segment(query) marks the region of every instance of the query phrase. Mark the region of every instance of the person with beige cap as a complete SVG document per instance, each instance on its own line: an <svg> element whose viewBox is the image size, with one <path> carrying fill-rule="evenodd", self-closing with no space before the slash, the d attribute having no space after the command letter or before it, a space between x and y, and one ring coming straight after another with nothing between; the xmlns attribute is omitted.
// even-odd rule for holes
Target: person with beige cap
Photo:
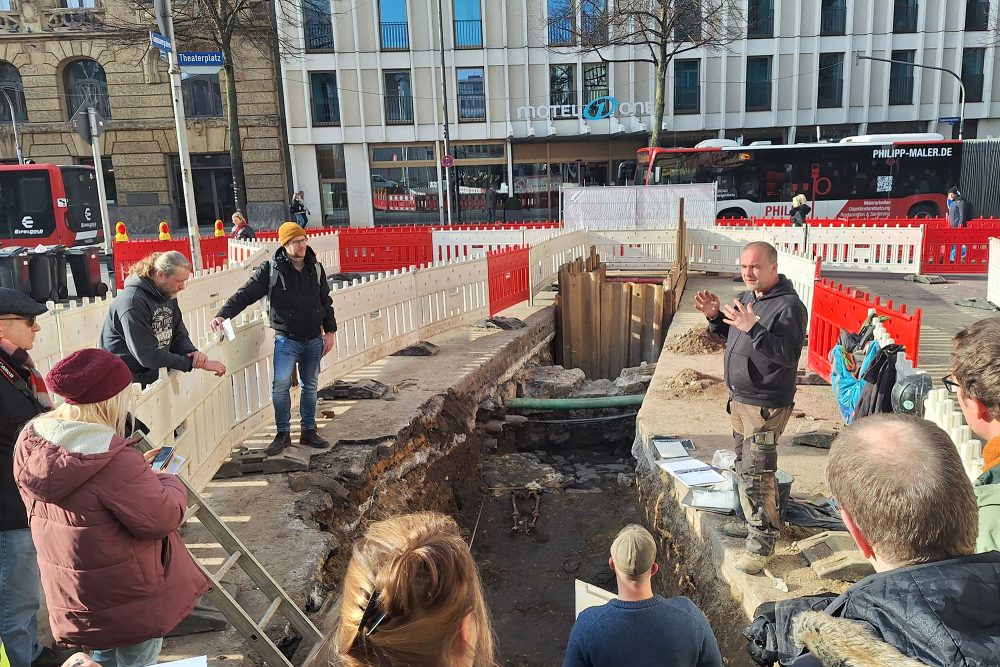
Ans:
<svg viewBox="0 0 1000 667"><path fill-rule="evenodd" d="M301 387L300 402L301 428L299 445L316 448L327 448L330 444L317 433L315 420L319 374L321 358L334 349L337 326L327 276L314 251L309 247L306 231L296 222L285 222L278 229L278 240L281 246L275 252L273 258L259 265L248 281L227 300L210 324L213 331L220 332L225 320L232 318L260 299L269 297L269 322L275 333L275 353L273 365L272 397L277 433L265 452L269 457L279 454L291 444L290 424L291 412L290 392L293 371L297 365Z"/></svg>
<svg viewBox="0 0 1000 667"><path fill-rule="evenodd" d="M624 665L631 667L721 667L722 659L716 638L705 616L691 600L682 596L667 599L652 593L652 579L659 569L656 560L656 541L646 529L637 524L630 524L620 531L611 546L609 564L616 576L619 597L603 605L586 609L580 613L570 635L563 667L608 667Z"/></svg>

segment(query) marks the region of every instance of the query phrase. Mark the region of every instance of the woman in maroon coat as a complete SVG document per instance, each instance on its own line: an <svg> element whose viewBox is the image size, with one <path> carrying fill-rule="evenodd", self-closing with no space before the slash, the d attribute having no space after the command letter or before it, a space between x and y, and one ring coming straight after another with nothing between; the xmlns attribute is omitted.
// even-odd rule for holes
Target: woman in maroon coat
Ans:
<svg viewBox="0 0 1000 667"><path fill-rule="evenodd" d="M64 645L86 647L103 667L142 667L156 663L163 637L189 613L211 584L187 551L178 532L186 505L186 490L182 482L172 475L154 472L147 461L123 436L125 419L132 402L131 371L117 356L102 350L88 349L73 353L53 367L46 379L50 390L66 399L64 405L31 421L21 434L15 450L14 474L27 509L54 639Z"/></svg>

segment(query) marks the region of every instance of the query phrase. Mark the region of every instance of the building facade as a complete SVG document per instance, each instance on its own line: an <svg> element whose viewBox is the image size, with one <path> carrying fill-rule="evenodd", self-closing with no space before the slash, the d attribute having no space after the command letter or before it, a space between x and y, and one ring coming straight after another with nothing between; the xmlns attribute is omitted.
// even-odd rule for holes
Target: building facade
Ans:
<svg viewBox="0 0 1000 667"><path fill-rule="evenodd" d="M69 123L76 110L92 105L108 120L100 142L111 221L125 220L131 233L155 232L159 221L167 220L175 230L187 229L167 66L154 48L126 46L105 27L116 12L125 13L125 8L93 0L0 0L0 89L8 95L0 99L0 161L16 164L13 115L26 159L61 164L93 164L92 149ZM284 146L273 65L260 58L248 57L235 65L247 186L248 216L255 225L270 226L287 216ZM225 73L184 76L183 87L197 211L200 225L210 226L218 217L228 221L235 208L226 113L222 95Z"/></svg>
<svg viewBox="0 0 1000 667"><path fill-rule="evenodd" d="M622 181L637 148L646 144L652 119L653 68L642 62L603 62L596 53L581 53L578 32L603 44L601 3L583 3L584 13L567 13L568 0L440 0L443 30L439 30L438 0L364 0L350 4L321 0L303 0L302 15L289 23L306 55L285 58L286 112L295 188L305 191L308 206L328 224L363 225L437 221L444 218L438 205L445 187L442 169L445 86L451 151L455 161L453 219L484 220L485 191L492 183L510 204L509 218L558 218L559 190L566 185L598 185ZM662 145L685 146L710 137L776 142L831 141L854 134L935 130L949 137L958 130L941 119L965 116L965 138L1000 135L1000 88L990 27L996 25L996 0L903 0L872 2L845 0L744 0L745 36L722 51L689 50L674 59L668 71ZM627 61L642 54L636 47L608 45L601 50L608 61ZM964 81L967 102L960 108L958 81L943 71L908 66L910 62L950 69ZM858 53L898 61L893 63L856 59ZM441 31L446 52L443 75L439 51Z"/></svg>

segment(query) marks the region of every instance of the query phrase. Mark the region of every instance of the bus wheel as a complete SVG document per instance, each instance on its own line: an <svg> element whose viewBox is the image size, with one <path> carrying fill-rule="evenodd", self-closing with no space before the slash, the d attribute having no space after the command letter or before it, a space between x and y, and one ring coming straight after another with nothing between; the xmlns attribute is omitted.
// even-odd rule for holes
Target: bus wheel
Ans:
<svg viewBox="0 0 1000 667"><path fill-rule="evenodd" d="M740 208L729 208L721 211L717 214L717 219L745 219L748 217L745 211Z"/></svg>
<svg viewBox="0 0 1000 667"><path fill-rule="evenodd" d="M911 208L908 213L909 218L925 219L926 218L936 218L939 216L939 212L937 208L934 204L922 203Z"/></svg>

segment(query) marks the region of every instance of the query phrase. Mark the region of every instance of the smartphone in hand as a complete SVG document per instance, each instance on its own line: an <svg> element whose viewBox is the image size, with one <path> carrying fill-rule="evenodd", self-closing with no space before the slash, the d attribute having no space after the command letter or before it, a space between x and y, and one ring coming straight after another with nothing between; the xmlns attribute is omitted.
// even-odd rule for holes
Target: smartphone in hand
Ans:
<svg viewBox="0 0 1000 667"><path fill-rule="evenodd" d="M173 447L165 446L160 448L160 450L151 462L151 466L154 471L164 471L173 455L174 449Z"/></svg>

